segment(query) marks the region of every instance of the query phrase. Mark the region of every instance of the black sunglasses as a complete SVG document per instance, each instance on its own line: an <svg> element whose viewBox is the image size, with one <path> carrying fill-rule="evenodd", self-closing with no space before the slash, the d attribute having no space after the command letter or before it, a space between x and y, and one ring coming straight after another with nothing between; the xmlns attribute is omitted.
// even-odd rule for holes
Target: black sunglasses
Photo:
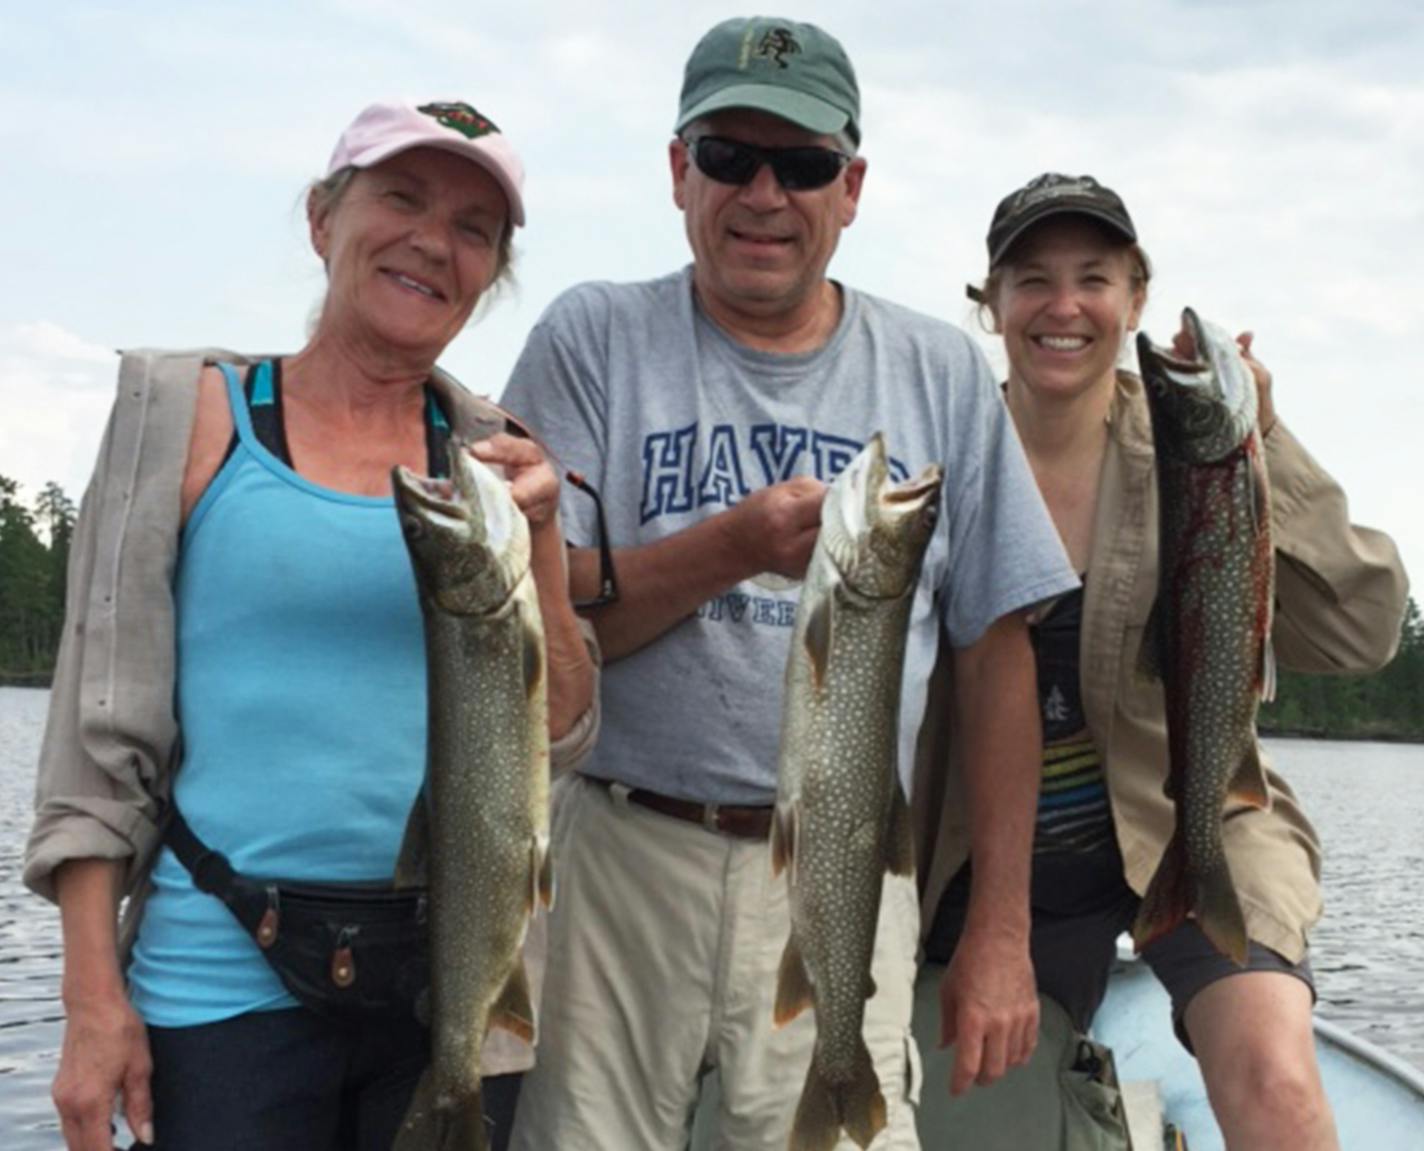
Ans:
<svg viewBox="0 0 1424 1151"><path fill-rule="evenodd" d="M817 146L766 148L719 136L706 135L684 140L700 172L719 183L741 186L749 184L763 164L768 164L783 189L787 191L802 191L822 188L834 181L852 157L835 149Z"/></svg>
<svg viewBox="0 0 1424 1151"><path fill-rule="evenodd" d="M567 483L592 500L594 505L600 565L598 591L592 598L572 601L575 609L588 609L616 603L620 597L602 500L598 492L581 473L560 465ZM505 430L515 436L532 440L539 445L551 461L558 462L551 450L525 425L511 414L499 409L505 420Z"/></svg>

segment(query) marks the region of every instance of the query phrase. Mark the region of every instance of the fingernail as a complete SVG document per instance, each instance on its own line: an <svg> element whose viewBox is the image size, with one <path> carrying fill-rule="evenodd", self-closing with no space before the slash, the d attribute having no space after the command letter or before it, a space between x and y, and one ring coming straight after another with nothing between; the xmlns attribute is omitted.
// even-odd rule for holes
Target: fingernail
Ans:
<svg viewBox="0 0 1424 1151"><path fill-rule="evenodd" d="M146 1121L141 1124L139 1138L142 1143L152 1146L156 1143L153 1123L150 1121Z"/></svg>

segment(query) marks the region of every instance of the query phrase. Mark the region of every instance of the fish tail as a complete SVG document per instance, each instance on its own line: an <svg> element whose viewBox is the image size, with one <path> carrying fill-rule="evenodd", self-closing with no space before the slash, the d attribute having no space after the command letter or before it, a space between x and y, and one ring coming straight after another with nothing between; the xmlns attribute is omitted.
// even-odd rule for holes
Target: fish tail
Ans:
<svg viewBox="0 0 1424 1151"><path fill-rule="evenodd" d="M488 1140L482 1102L482 1093L479 1088L450 1107L437 1106L432 1072L428 1068L421 1076L391 1151L488 1151Z"/></svg>
<svg viewBox="0 0 1424 1151"><path fill-rule="evenodd" d="M1199 927L1220 953L1231 959L1240 967L1246 967L1248 952L1248 938L1244 917L1228 865L1223 857L1221 864L1199 878L1195 911Z"/></svg>
<svg viewBox="0 0 1424 1151"><path fill-rule="evenodd" d="M1189 881L1184 839L1180 831L1174 831L1142 900L1132 931L1135 950L1139 952L1155 940L1169 933L1181 924L1192 909L1194 893Z"/></svg>
<svg viewBox="0 0 1424 1151"><path fill-rule="evenodd" d="M846 1085L833 1084L826 1080L814 1055L810 1065L788 1144L789 1151L831 1151L837 1145L842 1128L859 1147L866 1148L887 1123L887 1107L868 1049L862 1040L856 1055L852 1080Z"/></svg>

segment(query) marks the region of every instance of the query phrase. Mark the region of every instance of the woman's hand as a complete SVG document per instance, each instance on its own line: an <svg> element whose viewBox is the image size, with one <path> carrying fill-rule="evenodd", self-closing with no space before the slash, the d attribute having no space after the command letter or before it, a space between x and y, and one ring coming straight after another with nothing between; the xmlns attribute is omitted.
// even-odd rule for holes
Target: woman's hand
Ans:
<svg viewBox="0 0 1424 1151"><path fill-rule="evenodd" d="M474 443L470 448L475 457L486 464L502 468L515 503L524 514L534 535L551 525L557 525L561 480L535 440L500 433Z"/></svg>
<svg viewBox="0 0 1424 1151"><path fill-rule="evenodd" d="M1254 333L1248 330L1241 333L1235 338L1244 361L1250 370L1256 385L1258 398L1258 426L1263 438L1268 435L1274 426L1276 418L1272 395L1272 377L1269 371L1252 353ZM1184 317L1179 331L1174 335L1172 343L1173 353L1184 359L1195 359L1197 355L1195 341Z"/></svg>
<svg viewBox="0 0 1424 1151"><path fill-rule="evenodd" d="M1258 424L1263 438L1268 435L1274 426L1276 419L1272 393L1272 376L1268 369L1253 356L1252 349L1254 333L1248 330L1237 335L1237 342L1244 360L1250 369L1255 380L1258 394Z"/></svg>
<svg viewBox="0 0 1424 1151"><path fill-rule="evenodd" d="M68 1151L112 1151L115 1144L111 1123L117 1097L122 1096L124 1114L133 1136L146 1145L153 1143L151 1080L152 1065L146 1027L123 993L66 1002L66 1023L59 1067L52 1091Z"/></svg>

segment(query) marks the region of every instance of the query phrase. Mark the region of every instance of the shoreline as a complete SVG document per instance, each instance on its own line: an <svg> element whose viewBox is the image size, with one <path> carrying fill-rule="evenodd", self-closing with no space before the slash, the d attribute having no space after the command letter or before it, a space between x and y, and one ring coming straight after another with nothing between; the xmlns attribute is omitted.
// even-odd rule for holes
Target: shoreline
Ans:
<svg viewBox="0 0 1424 1151"><path fill-rule="evenodd" d="M1414 735L1392 731L1331 732L1319 729L1266 727L1257 729L1261 738L1276 739L1324 740L1339 742L1367 742L1393 744L1424 744L1424 733ZM52 682L52 672L35 672L31 673L0 673L0 688L15 688L39 690L50 689Z"/></svg>
<svg viewBox="0 0 1424 1151"><path fill-rule="evenodd" d="M44 672L18 673L0 672L0 687L47 689L52 686L52 672Z"/></svg>

